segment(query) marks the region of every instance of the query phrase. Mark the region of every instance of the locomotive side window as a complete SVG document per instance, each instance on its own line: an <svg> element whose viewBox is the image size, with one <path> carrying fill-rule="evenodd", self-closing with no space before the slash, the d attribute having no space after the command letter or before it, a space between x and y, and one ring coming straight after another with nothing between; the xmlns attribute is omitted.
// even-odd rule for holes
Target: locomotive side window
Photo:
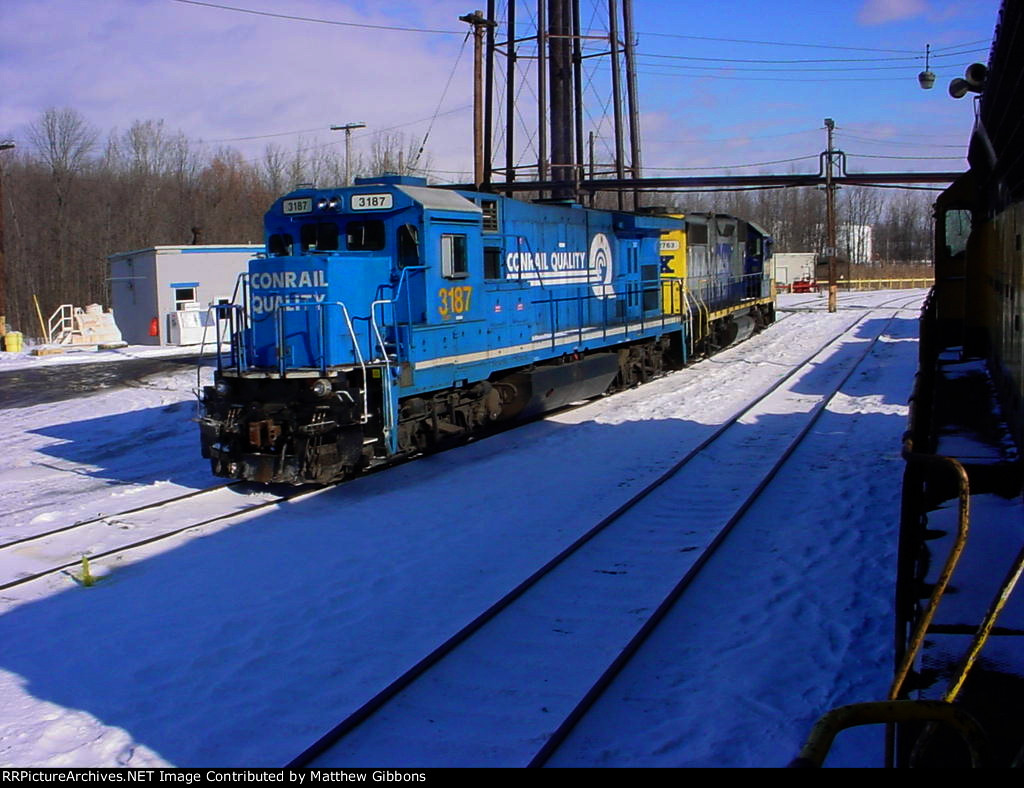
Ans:
<svg viewBox="0 0 1024 788"><path fill-rule="evenodd" d="M288 256L292 254L293 240L292 235L285 233L271 235L268 240L268 250L270 255L275 256Z"/></svg>
<svg viewBox="0 0 1024 788"><path fill-rule="evenodd" d="M706 244L708 241L708 228L706 224L693 224L687 223L687 236L689 244Z"/></svg>
<svg viewBox="0 0 1024 788"><path fill-rule="evenodd" d="M501 261L501 249L498 247L484 247L484 278L492 280L502 278Z"/></svg>
<svg viewBox="0 0 1024 788"><path fill-rule="evenodd" d="M410 224L400 225L398 232L397 242L398 254L398 264L401 269L408 266L415 266L420 264L419 249L419 239L418 228L414 225Z"/></svg>
<svg viewBox="0 0 1024 788"><path fill-rule="evenodd" d="M385 224L380 220L350 221L346 227L346 238L347 248L351 251L378 251L385 248Z"/></svg>
<svg viewBox="0 0 1024 788"><path fill-rule="evenodd" d="M302 225L300 237L302 251L329 251L338 249L338 228L336 224L329 222L311 223Z"/></svg>
<svg viewBox="0 0 1024 788"><path fill-rule="evenodd" d="M464 278L468 276L467 236L462 234L442 234L441 239L441 252L442 276L449 278Z"/></svg>
<svg viewBox="0 0 1024 788"><path fill-rule="evenodd" d="M948 255L953 256L966 251L967 242L971 229L971 212L967 210L960 210L954 209L946 211L944 219L944 229L945 243Z"/></svg>

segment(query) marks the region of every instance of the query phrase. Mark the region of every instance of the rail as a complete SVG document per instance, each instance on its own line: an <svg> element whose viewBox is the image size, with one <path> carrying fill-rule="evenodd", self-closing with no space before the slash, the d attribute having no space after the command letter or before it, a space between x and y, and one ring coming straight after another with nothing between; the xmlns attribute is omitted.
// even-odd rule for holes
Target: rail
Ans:
<svg viewBox="0 0 1024 788"><path fill-rule="evenodd" d="M985 765L987 740L982 726L961 707L954 704L1024 571L1024 547L1021 548L992 599L941 700L904 700L906 682L925 642L940 603L965 550L970 530L970 480L966 467L954 458L916 451L914 442L925 443L927 431L921 421L932 409L931 385L922 385L922 377L932 375L937 354L930 319L934 317L935 302L932 293L923 307L920 346L920 370L910 402L909 427L903 438L902 455L906 463L900 535L899 578L897 585L896 660L897 664L887 701L842 707L827 713L815 726L798 758L789 765L800 767L821 766L838 731L858 725L883 723L887 725L885 762L888 767L896 765L896 726L911 723L926 723L915 736L907 764L918 766L939 724L951 726L965 741L974 767ZM930 470L948 473L955 479L958 504L957 533L928 600L919 613L912 613L917 604L913 589L920 579L913 570L916 563L916 547L921 537L924 491L936 485L935 476L925 473ZM1014 765L1024 765L1024 749ZM907 626L914 620L913 632L907 638Z"/></svg>
<svg viewBox="0 0 1024 788"><path fill-rule="evenodd" d="M636 506L702 456L731 429L736 429L742 418L773 395L785 396L786 384L863 319L858 318L838 337L817 348L752 402L746 403L677 461L586 531L485 610L368 699L287 764L290 769L309 766L343 738L383 709L386 705L519 600L542 580L566 565L568 559L600 535L607 532ZM712 552L724 543L728 532L739 522L814 426L824 410L832 394L825 393L806 415L806 423L796 433L785 436L776 460L750 493L737 501L733 490L725 493L732 505L705 535L705 549L699 554L693 553L684 572L666 572L658 602L645 609L646 620L637 623L636 627L594 671L600 674L588 690L582 690L578 702L560 714L564 715L561 724L554 717L543 720L544 735L536 738L537 749L528 765L541 766L656 628L708 561ZM842 388L860 367L858 361L828 387L831 393ZM876 342L872 342L862 351L861 360L871 352Z"/></svg>

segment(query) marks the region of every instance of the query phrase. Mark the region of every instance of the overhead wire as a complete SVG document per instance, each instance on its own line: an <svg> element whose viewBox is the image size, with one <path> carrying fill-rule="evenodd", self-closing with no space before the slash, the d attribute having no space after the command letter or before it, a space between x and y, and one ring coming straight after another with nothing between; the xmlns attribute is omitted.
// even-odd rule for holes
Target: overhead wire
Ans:
<svg viewBox="0 0 1024 788"><path fill-rule="evenodd" d="M415 167L421 156L445 98L465 49L466 44L472 34L471 28L466 34L458 53L440 98L436 109L416 155L410 166Z"/></svg>
<svg viewBox="0 0 1024 788"><path fill-rule="evenodd" d="M171 0L174 2L284 20L349 27L402 32L449 35L461 35L463 31L395 25L378 25L271 12L198 0ZM787 42L702 36L654 31L636 31L635 36L663 37L713 42L800 48L814 48L841 51L857 51L912 55L920 50L908 49L895 49L801 42ZM988 43L988 39L980 39L972 41L932 48L932 53L984 43ZM591 32L607 35L608 31L595 30ZM916 59L923 59L920 55L916 55Z"/></svg>
<svg viewBox="0 0 1024 788"><path fill-rule="evenodd" d="M645 170L655 171L676 172L717 170L728 170L749 168L802 161L812 160L817 161L820 155L816 154L797 157L744 164L723 164L694 167L644 167Z"/></svg>
<svg viewBox="0 0 1024 788"><path fill-rule="evenodd" d="M449 30L411 27L392 25L381 25L341 21L270 12L195 0L171 0L179 3L230 11L252 15L286 20L358 28L400 32L408 32L453 35L462 35L464 30Z"/></svg>
<svg viewBox="0 0 1024 788"><path fill-rule="evenodd" d="M638 57L662 61L671 60L687 61L693 65L639 62L640 66L652 66L677 70L673 73L644 70L637 72L655 76L690 77L759 81L777 80L777 77L733 76L723 73L699 73L704 72L787 72L791 69L758 68L732 65L738 63L762 66L800 64L805 72L857 72L907 69L908 65L833 67L812 67L813 64L842 63L876 63L902 61L918 61L924 58L913 49L892 49L799 42L784 42L725 38L656 32L637 32L636 37L644 36L779 47L811 48L841 51L874 52L899 57L861 58L758 59L719 58L637 51ZM377 30L443 35L458 35L464 31L421 27L351 22L264 11L200 0L171 0L179 3L284 20ZM412 166L417 163L436 120L441 115L461 111L464 106L441 113L440 109L454 76L468 40L468 33L463 39L455 65L450 73L439 103ZM953 58L985 51L965 48L987 42L986 38L973 41L932 48L932 57ZM210 143L245 141L311 133L320 129L306 129L294 131L220 139ZM804 160L814 157L797 158L722 167L687 168L646 168L651 170L678 171L708 169L733 169ZM786 82L881 81L886 78L855 77L808 78L788 76ZM910 145L957 148L962 146L904 142L867 138L847 134L846 138L886 145ZM611 98L607 98L597 120L587 111L588 118L600 131L607 119ZM903 157L862 154L849 154L867 158L950 159L955 157L907 156ZM531 136L525 120L517 109L518 121L527 133L528 149L533 146L536 130ZM587 71L587 88L591 87L601 66L597 63ZM525 68L517 92L521 93L524 88L533 93ZM420 120L381 129L376 133L424 121ZM692 141L696 143L745 138L737 137ZM535 25L533 9L527 4L529 22ZM602 31L589 27L586 35L599 35ZM779 135L762 135L758 138L807 133L793 132ZM717 62L728 63L722 66L698 65ZM608 143L604 135L597 135L607 149ZM590 22L596 18L596 1ZM340 143L330 142L317 147L324 147ZM689 141L677 141L669 144L684 144Z"/></svg>

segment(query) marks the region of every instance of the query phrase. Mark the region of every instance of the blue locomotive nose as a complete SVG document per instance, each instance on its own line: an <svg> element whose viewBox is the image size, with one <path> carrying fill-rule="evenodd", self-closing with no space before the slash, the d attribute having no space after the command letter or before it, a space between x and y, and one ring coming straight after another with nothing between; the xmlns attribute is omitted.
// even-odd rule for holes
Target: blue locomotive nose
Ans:
<svg viewBox="0 0 1024 788"><path fill-rule="evenodd" d="M249 307L253 325L252 365L258 367L314 368L353 366L374 357L374 335L370 306L375 299L380 281L387 280L391 262L385 257L349 254L342 256L313 256L279 257L253 261L249 278Z"/></svg>

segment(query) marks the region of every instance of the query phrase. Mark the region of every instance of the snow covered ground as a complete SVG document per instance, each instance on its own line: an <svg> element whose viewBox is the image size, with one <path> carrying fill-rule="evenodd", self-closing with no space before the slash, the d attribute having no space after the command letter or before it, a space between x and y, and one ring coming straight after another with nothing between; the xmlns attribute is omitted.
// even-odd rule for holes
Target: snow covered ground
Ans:
<svg viewBox="0 0 1024 788"><path fill-rule="evenodd" d="M896 316L865 369L851 379L790 464L709 565L716 580L697 584L556 756L554 765L782 766L795 754L816 717L837 704L883 698L891 671L891 601L900 476L899 442L916 361L916 306L924 292L843 294L840 311L828 315L820 298L788 295L780 303L797 309L752 340L664 379L501 435L357 480L290 503L220 522L98 564L104 579L88 589L61 573L6 590L0 600L0 766L282 765L429 650L683 455L737 408L783 376L789 363L819 347L878 305L869 322ZM116 391L2 412L6 428L0 440L0 542L217 484L199 455L193 403L194 372L180 372ZM880 765L879 736L848 734L838 740L833 764ZM0 363L0 372L33 361Z"/></svg>

